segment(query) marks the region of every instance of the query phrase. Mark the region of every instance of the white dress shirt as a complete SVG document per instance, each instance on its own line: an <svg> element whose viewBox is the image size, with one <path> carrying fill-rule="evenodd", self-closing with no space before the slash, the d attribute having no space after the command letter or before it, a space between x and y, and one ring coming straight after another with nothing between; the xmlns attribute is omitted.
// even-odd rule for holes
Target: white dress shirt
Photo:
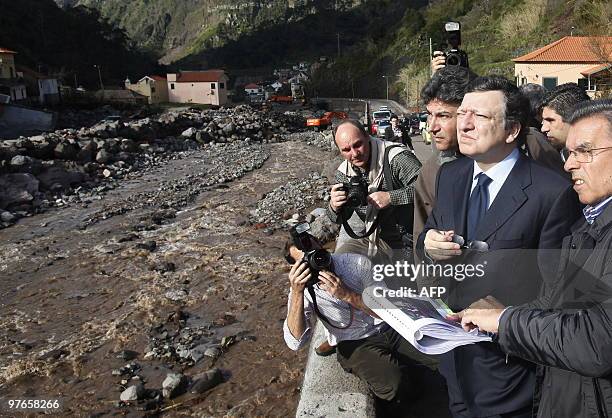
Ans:
<svg viewBox="0 0 612 418"><path fill-rule="evenodd" d="M518 160L519 156L519 152L516 147L506 158L483 173L492 180L488 186L489 197L488 208L489 208L495 199L511 171ZM477 161L474 161L474 170L471 191L472 193L478 182L477 176L484 171L478 166Z"/></svg>

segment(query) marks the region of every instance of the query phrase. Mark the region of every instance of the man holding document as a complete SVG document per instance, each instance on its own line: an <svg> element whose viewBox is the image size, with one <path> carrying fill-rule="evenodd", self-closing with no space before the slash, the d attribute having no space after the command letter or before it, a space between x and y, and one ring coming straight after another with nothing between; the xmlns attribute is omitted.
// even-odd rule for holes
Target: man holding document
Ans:
<svg viewBox="0 0 612 418"><path fill-rule="evenodd" d="M518 150L526 132L526 101L514 85L502 77L479 77L471 83L457 112L457 125L460 152L467 157L443 165L440 169L436 185L437 202L418 241L417 249L423 259L437 265L484 265L483 277L471 277L460 281L456 278L446 278L447 292L446 302L453 311L460 311L479 299L491 294L509 305L525 303L536 298L542 285L551 278L555 266L542 263L541 249L559 249L563 238L579 214L578 202L569 182L558 174L533 162ZM532 396L535 383L535 367L529 363L517 358L507 358L495 343L484 342L459 347L441 356L440 371L447 381L451 414L456 417L530 417L532 408Z"/></svg>
<svg viewBox="0 0 612 418"><path fill-rule="evenodd" d="M482 330L497 333L496 341L503 352L538 364L538 383L535 394L538 417L603 417L612 415L612 256L610 252L612 245L612 99L580 103L569 120L570 126L566 146L569 154L564 167L570 173L581 202L586 205L583 217L573 226L571 234L563 241L557 285L548 289L544 295L534 302L507 308L491 295L476 302L456 316L467 330L477 326Z"/></svg>

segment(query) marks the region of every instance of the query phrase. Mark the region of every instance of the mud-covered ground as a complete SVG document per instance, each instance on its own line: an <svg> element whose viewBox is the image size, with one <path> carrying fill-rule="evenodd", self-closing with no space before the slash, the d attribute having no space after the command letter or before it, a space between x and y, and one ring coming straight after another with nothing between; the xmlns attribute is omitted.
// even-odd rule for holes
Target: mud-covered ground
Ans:
<svg viewBox="0 0 612 418"><path fill-rule="evenodd" d="M281 326L286 313L287 265L280 253L287 234L252 221L251 214L265 194L282 185L320 173L331 158L329 152L302 142L293 141L247 147L234 153L236 168L253 163L255 169L232 181L223 181L210 150L190 151L116 187L99 200L91 200L20 220L17 224L0 232L0 398L61 399L63 416L140 416L147 414L169 416L290 416L295 412L306 354L290 352L283 342ZM192 378L214 367L222 369L226 382L202 394L188 393L160 404L153 400L168 372L182 373ZM142 381L150 400L120 405L120 395L125 388ZM0 416L17 415L1 407ZM190 351L196 344L200 352ZM280 217L291 216L291 210Z"/></svg>

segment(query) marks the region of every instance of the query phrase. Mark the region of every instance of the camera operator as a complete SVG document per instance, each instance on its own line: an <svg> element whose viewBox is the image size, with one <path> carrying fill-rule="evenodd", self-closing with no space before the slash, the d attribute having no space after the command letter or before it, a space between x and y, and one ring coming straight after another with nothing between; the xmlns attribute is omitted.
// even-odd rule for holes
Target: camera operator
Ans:
<svg viewBox="0 0 612 418"><path fill-rule="evenodd" d="M283 325L285 342L290 349L299 350L310 340L316 319L320 318L327 331L329 344L337 346L337 359L344 370L357 376L366 382L378 399L379 405L385 412L385 416L398 416L403 408L402 403L417 394L417 389L422 386L414 383L418 367L424 365L433 369L437 363L435 358L418 352L415 348L365 306L360 294L372 283L371 261L363 255L347 253L330 255L309 235L303 233L310 241L311 252L302 251L290 240L285 247L285 259L293 264L288 276L290 285L287 317ZM330 260L329 269L318 270L311 253L322 250Z"/></svg>
<svg viewBox="0 0 612 418"><path fill-rule="evenodd" d="M414 183L420 171L421 162L405 147L369 136L361 123L348 119L341 122L334 130L334 140L344 160L335 173L336 184L332 185L330 203L327 213L332 222L343 224L336 248L347 247L341 252L356 252L370 257L379 256L384 262L399 258L412 261L412 242ZM359 234L354 232L355 227L361 230Z"/></svg>

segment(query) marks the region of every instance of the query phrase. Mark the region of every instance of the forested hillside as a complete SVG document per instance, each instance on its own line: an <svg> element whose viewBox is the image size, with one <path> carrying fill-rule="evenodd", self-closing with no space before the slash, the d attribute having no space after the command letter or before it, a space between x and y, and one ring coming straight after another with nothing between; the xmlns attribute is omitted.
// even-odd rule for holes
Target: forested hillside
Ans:
<svg viewBox="0 0 612 418"><path fill-rule="evenodd" d="M72 85L76 75L77 83L92 87L98 86L98 73L94 65L99 65L103 78L109 86L117 84L129 74L143 74L157 70L156 62L144 54L131 44L124 31L112 25L95 10L79 7L63 10L58 7L53 0L0 0L0 46L16 51L17 64L25 65L35 70L62 76L65 82Z"/></svg>

